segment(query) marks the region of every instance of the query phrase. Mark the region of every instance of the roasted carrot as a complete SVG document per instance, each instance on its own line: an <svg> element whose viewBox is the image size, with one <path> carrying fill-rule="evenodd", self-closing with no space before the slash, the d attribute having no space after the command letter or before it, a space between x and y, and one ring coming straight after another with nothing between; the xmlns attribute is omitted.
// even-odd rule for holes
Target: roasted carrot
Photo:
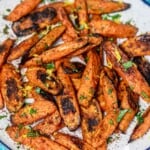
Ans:
<svg viewBox="0 0 150 150"><path fill-rule="evenodd" d="M1 110L4 106L4 101L0 92L0 108Z"/></svg>
<svg viewBox="0 0 150 150"><path fill-rule="evenodd" d="M124 51L125 51L128 56L133 57L139 56L150 55L150 43L149 45L150 39L150 33L148 33L135 37L128 39L125 41L120 45L123 50Z"/></svg>
<svg viewBox="0 0 150 150"><path fill-rule="evenodd" d="M12 46L13 46L14 42L14 40L10 39L8 39L4 41L0 46L0 69L5 62L8 56Z"/></svg>
<svg viewBox="0 0 150 150"><path fill-rule="evenodd" d="M60 37L65 30L65 26L61 26L63 25L56 27L48 32L37 44L33 47L32 48L30 51L29 57L30 56L34 56L34 54L40 54L44 51L51 47L54 42L59 38L60 38Z"/></svg>
<svg viewBox="0 0 150 150"><path fill-rule="evenodd" d="M100 70L100 62L98 54L94 51L90 50L92 51L89 51L88 56L88 61L85 69L83 73L81 81L81 85L78 91L77 95L80 106L84 107L88 107L89 104L92 99L92 98L94 95L96 88L96 87L98 83L98 77Z"/></svg>
<svg viewBox="0 0 150 150"><path fill-rule="evenodd" d="M130 141L136 140L137 139L143 136L150 128L150 118L149 120L150 116L150 108L148 108L144 113L142 117L143 117L143 122L141 124L136 127L131 136Z"/></svg>
<svg viewBox="0 0 150 150"><path fill-rule="evenodd" d="M22 56L29 51L32 46L33 46L38 42L39 38L37 34L34 35L18 44L18 45L12 48L10 53L7 59L8 63L9 62L18 58Z"/></svg>
<svg viewBox="0 0 150 150"><path fill-rule="evenodd" d="M2 97L4 100L4 101L6 104L7 109L11 112L15 112L19 110L23 104L23 93L21 89L22 85L21 78L20 74L18 73L14 67L14 66L8 64L4 64L6 65L3 65L1 72L0 84L1 86L0 90L1 90Z"/></svg>
<svg viewBox="0 0 150 150"><path fill-rule="evenodd" d="M56 101L58 105L60 113L63 119L65 124L70 130L74 130L79 126L80 122L80 114L79 107L77 101L76 94L75 96L75 91L72 84L71 80L67 74L65 74L61 66L60 66L57 71L58 78L59 78L62 83L62 84L64 88L61 94L57 97L56 96Z"/></svg>
<svg viewBox="0 0 150 150"><path fill-rule="evenodd" d="M148 84L145 80L143 76L141 75L136 66L133 62L129 60L127 56L116 46L117 45L111 42L106 42L103 47L106 52L107 57L110 61L114 70L123 78L126 83L133 91L134 92L140 95L145 101L150 102L150 88Z"/></svg>
<svg viewBox="0 0 150 150"><path fill-rule="evenodd" d="M38 100L40 101L36 101L32 104L26 106L22 108L16 113L12 116L12 122L17 125L22 124L27 124L25 125L29 124L34 123L34 122L44 118L49 115L50 115L55 112L57 108L56 107L52 102L43 100Z"/></svg>
<svg viewBox="0 0 150 150"><path fill-rule="evenodd" d="M90 24L89 24L91 32L94 33L98 33L104 36L109 37L122 38L126 38L135 36L135 35L137 32L137 28L131 25L121 24L119 24L109 20L103 20L99 19L101 20L91 20Z"/></svg>
<svg viewBox="0 0 150 150"><path fill-rule="evenodd" d="M52 48L44 52L40 55L35 57L36 58L33 58L25 63L26 68L27 67L32 66L37 66L40 62L40 64L43 63L48 63L54 60L57 60L68 55L73 52L74 52L78 49L81 48L87 44L88 40L87 38L79 38L73 41L64 43L65 44L60 44L60 45L54 48ZM52 56L54 57L51 57Z"/></svg>
<svg viewBox="0 0 150 150"><path fill-rule="evenodd" d="M11 138L15 141L17 142L25 145L32 149L41 150L68 150L68 149L61 145L55 142L49 138L43 136L38 133L39 132L33 131L34 130L30 127L28 127L28 128L24 126L19 127L17 126L11 126L7 128L6 131Z"/></svg>
<svg viewBox="0 0 150 150"><path fill-rule="evenodd" d="M15 7L11 13L6 17L7 20L12 21L16 21L23 17L24 16L28 14L35 8L36 8L41 1L42 0L25 0L23 1Z"/></svg>

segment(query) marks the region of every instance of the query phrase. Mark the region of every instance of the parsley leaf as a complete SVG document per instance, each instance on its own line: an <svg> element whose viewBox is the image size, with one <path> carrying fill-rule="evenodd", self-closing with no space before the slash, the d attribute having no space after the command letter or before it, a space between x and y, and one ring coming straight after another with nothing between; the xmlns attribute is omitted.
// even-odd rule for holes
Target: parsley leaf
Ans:
<svg viewBox="0 0 150 150"><path fill-rule="evenodd" d="M150 98L143 90L141 93L141 96L144 98Z"/></svg>
<svg viewBox="0 0 150 150"><path fill-rule="evenodd" d="M128 61L122 64L125 70L127 70L133 66L135 64L131 61Z"/></svg>
<svg viewBox="0 0 150 150"><path fill-rule="evenodd" d="M50 63L46 65L46 69L54 69L55 68L55 64L53 62L51 63Z"/></svg>
<svg viewBox="0 0 150 150"><path fill-rule="evenodd" d="M142 117L143 113L144 112L138 112L136 116L137 122L138 120L138 124L140 124L144 122L143 115Z"/></svg>
<svg viewBox="0 0 150 150"><path fill-rule="evenodd" d="M37 86L35 90L36 92L36 93L40 94L41 90L42 89L38 87Z"/></svg>
<svg viewBox="0 0 150 150"><path fill-rule="evenodd" d="M2 115L1 114L0 119L6 118L7 116L6 115Z"/></svg>
<svg viewBox="0 0 150 150"><path fill-rule="evenodd" d="M38 137L39 135L40 134L36 131L33 131L32 129L27 133L27 137Z"/></svg>
<svg viewBox="0 0 150 150"><path fill-rule="evenodd" d="M30 115L36 114L37 112L37 110L33 108L31 108L29 114L30 112Z"/></svg>
<svg viewBox="0 0 150 150"><path fill-rule="evenodd" d="M117 122L119 123L123 118L128 111L128 109L123 109L125 110L120 110L120 112L117 118Z"/></svg>
<svg viewBox="0 0 150 150"><path fill-rule="evenodd" d="M108 89L108 95L112 94L113 89Z"/></svg>
<svg viewBox="0 0 150 150"><path fill-rule="evenodd" d="M8 31L9 29L8 25L5 25L4 29L3 27L3 32L4 34L8 34L9 32Z"/></svg>

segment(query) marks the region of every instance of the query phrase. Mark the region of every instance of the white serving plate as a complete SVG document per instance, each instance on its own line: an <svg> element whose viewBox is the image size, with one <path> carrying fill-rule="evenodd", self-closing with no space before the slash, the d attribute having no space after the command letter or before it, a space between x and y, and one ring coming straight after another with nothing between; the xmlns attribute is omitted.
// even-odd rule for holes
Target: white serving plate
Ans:
<svg viewBox="0 0 150 150"><path fill-rule="evenodd" d="M122 19L124 23L125 22L131 19L133 24L135 24L139 29L138 35L146 32L150 32L150 7L142 2L142 0L124 0L122 1L127 2L131 4L131 8L125 11L121 12L118 13L122 15ZM111 150L146 150L149 146L150 148L150 131L145 135L141 138L137 140L134 142L128 144L128 141L131 133L136 124L136 119L134 119L134 120L128 129L126 134L116 134L112 137L116 140L110 144L109 143L108 149ZM5 10L8 9L8 8L12 10L20 1L21 0L0 0L0 42L1 42L8 37L15 37L15 36L11 30L9 30L9 35L4 35L3 32L3 28L4 28L6 24L10 27L11 23L6 21L2 19L3 15L5 15L9 13ZM7 115L8 117L0 120L0 140L4 142L7 145L13 150L19 150L17 149L23 150L24 148L25 147L20 146L10 139L8 135L6 134L5 129L7 126L11 124L9 120L9 114L7 110L3 109L4 110L0 110L0 115ZM67 134L68 132L72 134L80 137L81 133L80 129L74 133L69 132L67 129L64 130ZM140 105L141 105L140 109L144 109L148 107L148 104L147 104L141 100L140 101ZM146 57L150 60L149 56ZM1 148L0 146L0 150L2 150Z"/></svg>

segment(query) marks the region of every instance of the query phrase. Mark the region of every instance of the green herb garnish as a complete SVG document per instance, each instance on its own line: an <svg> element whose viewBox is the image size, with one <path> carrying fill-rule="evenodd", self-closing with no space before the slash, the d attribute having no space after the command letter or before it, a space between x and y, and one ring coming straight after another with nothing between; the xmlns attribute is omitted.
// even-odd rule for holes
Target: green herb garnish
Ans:
<svg viewBox="0 0 150 150"><path fill-rule="evenodd" d="M122 64L125 70L127 70L133 66L135 64L131 61L128 61Z"/></svg>
<svg viewBox="0 0 150 150"><path fill-rule="evenodd" d="M102 15L102 19L105 20L111 20L118 23L119 21L120 23L121 15L119 14L111 15L107 14L103 14L105 15Z"/></svg>
<svg viewBox="0 0 150 150"><path fill-rule="evenodd" d="M42 89L38 87L37 86L35 90L36 92L36 93L40 94L41 90Z"/></svg>
<svg viewBox="0 0 150 150"><path fill-rule="evenodd" d="M108 89L108 95L112 94L113 89Z"/></svg>
<svg viewBox="0 0 150 150"><path fill-rule="evenodd" d="M117 118L117 122L119 123L123 118L128 111L128 109L123 109L125 110L120 110L120 112Z"/></svg>
<svg viewBox="0 0 150 150"><path fill-rule="evenodd" d="M140 124L144 122L143 115L142 117L143 113L144 112L138 112L136 116L137 122L138 120L138 124Z"/></svg>
<svg viewBox="0 0 150 150"><path fill-rule="evenodd" d="M114 121L111 119L110 118L109 123L110 125L114 125Z"/></svg>
<svg viewBox="0 0 150 150"><path fill-rule="evenodd" d="M143 90L141 93L141 96L144 98L150 98Z"/></svg>
<svg viewBox="0 0 150 150"><path fill-rule="evenodd" d="M79 99L82 100L86 99L87 97L83 95L80 95Z"/></svg>
<svg viewBox="0 0 150 150"><path fill-rule="evenodd" d="M1 114L0 119L6 118L7 116L6 115L2 115Z"/></svg>
<svg viewBox="0 0 150 150"><path fill-rule="evenodd" d="M33 108L31 108L29 114L30 112L30 115L36 114L37 112L37 110Z"/></svg>
<svg viewBox="0 0 150 150"><path fill-rule="evenodd" d="M3 27L3 32L4 34L8 34L9 32L8 31L9 29L8 25L5 25L4 29Z"/></svg>
<svg viewBox="0 0 150 150"><path fill-rule="evenodd" d="M46 65L46 69L54 69L55 68L55 64L53 62L51 63L50 63Z"/></svg>
<svg viewBox="0 0 150 150"><path fill-rule="evenodd" d="M33 131L32 129L27 133L27 137L38 137L39 135L40 134L36 131Z"/></svg>

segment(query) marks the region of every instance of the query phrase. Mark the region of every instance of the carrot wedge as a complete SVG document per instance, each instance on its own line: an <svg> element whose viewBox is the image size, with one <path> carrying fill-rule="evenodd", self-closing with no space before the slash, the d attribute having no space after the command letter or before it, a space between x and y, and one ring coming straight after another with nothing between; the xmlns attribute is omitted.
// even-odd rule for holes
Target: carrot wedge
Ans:
<svg viewBox="0 0 150 150"><path fill-rule="evenodd" d="M57 60L61 58L70 54L70 53L74 52L78 49L86 45L88 41L88 39L86 38L79 38L75 40L70 42L67 42L63 44L61 44L54 48L48 50L44 52L40 55L35 57L28 61L23 65L27 66L25 67L36 66L40 63L40 64L43 63L48 63L52 61Z"/></svg>
<svg viewBox="0 0 150 150"><path fill-rule="evenodd" d="M48 34L46 35L33 47L32 48L30 51L30 52L29 56L33 56L35 54L40 54L44 51L48 49L61 35L65 30L65 26L58 26L60 27L56 27L48 32Z"/></svg>
<svg viewBox="0 0 150 150"><path fill-rule="evenodd" d="M125 109L126 112L124 116L120 122L119 125L119 129L124 133L125 133L130 124L138 110L137 100L139 99L139 96L136 94L137 95L133 97L132 95L136 93L134 93L132 92L130 88L126 85L126 83L122 80L119 85L118 90L118 98L121 102L121 110L122 108L124 112Z"/></svg>
<svg viewBox="0 0 150 150"><path fill-rule="evenodd" d="M14 41L10 39L8 39L4 41L0 46L0 69L6 60L9 54L10 50L14 43Z"/></svg>
<svg viewBox="0 0 150 150"><path fill-rule="evenodd" d="M149 107L146 111L145 113L144 111L143 118L143 123L142 123L136 127L131 136L130 141L136 140L137 139L143 136L150 128L150 118L149 120L150 116L150 109Z"/></svg>
<svg viewBox="0 0 150 150"><path fill-rule="evenodd" d="M48 116L41 122L35 126L34 127L33 129L39 132L40 134L50 136L50 135L63 127L61 123L61 118L59 113L57 109L56 111L49 116Z"/></svg>
<svg viewBox="0 0 150 150"><path fill-rule="evenodd" d="M68 149L61 145L55 142L49 138L46 137L41 135L36 131L32 131L34 130L30 127L20 126L22 127L15 126L11 126L6 129L7 134L15 141L19 143L23 144L27 146L31 149L40 150L68 150Z"/></svg>
<svg viewBox="0 0 150 150"><path fill-rule="evenodd" d="M68 34L69 38L65 37L67 38L65 38L67 40L64 40L64 38L63 39L64 41L70 41L67 39L72 39L73 40L77 38L78 36L77 32L74 28L71 22L68 17L66 12L64 8L60 7L58 10L58 16L61 21L63 25L67 27L65 34L64 32L65 36L67 36Z"/></svg>
<svg viewBox="0 0 150 150"><path fill-rule="evenodd" d="M79 23L81 30L80 32L82 36L85 35L89 34L88 33L88 15L87 8L87 4L86 0L75 0L75 7L78 8L79 8L77 12L78 16Z"/></svg>
<svg viewBox="0 0 150 150"><path fill-rule="evenodd" d="M60 113L63 119L65 124L70 130L74 130L79 126L80 122L80 114L79 107L77 101L76 94L75 96L75 91L72 84L71 80L68 75L64 73L64 71L61 66L60 66L57 71L58 78L59 78L62 83L64 88L62 92L63 93L56 97L56 101L58 105Z"/></svg>
<svg viewBox="0 0 150 150"><path fill-rule="evenodd" d="M95 0L87 0L88 12L88 13L93 14L102 14L115 12L124 10L129 8L131 6L127 3L111 1L107 1Z"/></svg>
<svg viewBox="0 0 150 150"><path fill-rule="evenodd" d="M122 38L126 38L135 36L135 35L137 32L137 28L131 25L121 24L116 23L108 20L103 20L99 19L101 20L93 20L91 21L89 27L90 25L90 29L92 33L98 33L102 35L107 37Z"/></svg>
<svg viewBox="0 0 150 150"><path fill-rule="evenodd" d="M129 60L127 56L116 46L117 45L111 42L106 42L103 47L106 52L106 55L109 60L111 63L113 68L124 80L128 86L132 88L133 92L134 92L140 95L145 101L150 102L150 88L148 84L145 80L143 76L141 75L136 66L133 62Z"/></svg>
<svg viewBox="0 0 150 150"><path fill-rule="evenodd" d="M37 7L37 5L42 1L40 0L25 0L23 1L15 7L11 13L4 19L6 19L10 21L16 21L20 19L22 17L30 13L33 9Z"/></svg>
<svg viewBox="0 0 150 150"><path fill-rule="evenodd" d="M49 115L50 115L54 112L55 112L57 108L56 107L52 102L43 100L38 100L40 101L36 101L32 104L26 106L22 108L16 113L12 116L12 122L17 125L22 124L27 124L25 125L29 124L34 123L34 122L44 118Z"/></svg>
<svg viewBox="0 0 150 150"><path fill-rule="evenodd" d="M88 107L89 104L92 99L92 98L94 95L96 87L98 83L98 77L100 70L100 60L98 54L94 51L90 50L92 51L89 51L88 55L89 59L88 61L85 69L82 76L80 88L79 89L77 95L80 106L84 107Z"/></svg>
<svg viewBox="0 0 150 150"><path fill-rule="evenodd" d="M0 88L2 96L3 99L6 105L7 109L11 112L15 112L19 110L22 106L24 102L23 101L23 93L21 89L22 85L21 81L21 77L19 73L15 70L14 66L8 64L4 64L6 65L3 65L1 72L0 79L0 83L1 87Z"/></svg>
<svg viewBox="0 0 150 150"><path fill-rule="evenodd" d="M4 101L2 97L2 96L0 91L0 108L1 110L4 106Z"/></svg>
<svg viewBox="0 0 150 150"><path fill-rule="evenodd" d="M23 41L16 46L17 47L12 48L10 53L7 59L8 63L9 62L18 58L22 56L29 51L32 46L36 43L38 42L39 38L37 34L36 34L31 37Z"/></svg>
<svg viewBox="0 0 150 150"><path fill-rule="evenodd" d="M150 55L150 33L148 33L135 37L131 38L127 40L121 44L121 47L126 54L130 57L142 56L146 55Z"/></svg>

